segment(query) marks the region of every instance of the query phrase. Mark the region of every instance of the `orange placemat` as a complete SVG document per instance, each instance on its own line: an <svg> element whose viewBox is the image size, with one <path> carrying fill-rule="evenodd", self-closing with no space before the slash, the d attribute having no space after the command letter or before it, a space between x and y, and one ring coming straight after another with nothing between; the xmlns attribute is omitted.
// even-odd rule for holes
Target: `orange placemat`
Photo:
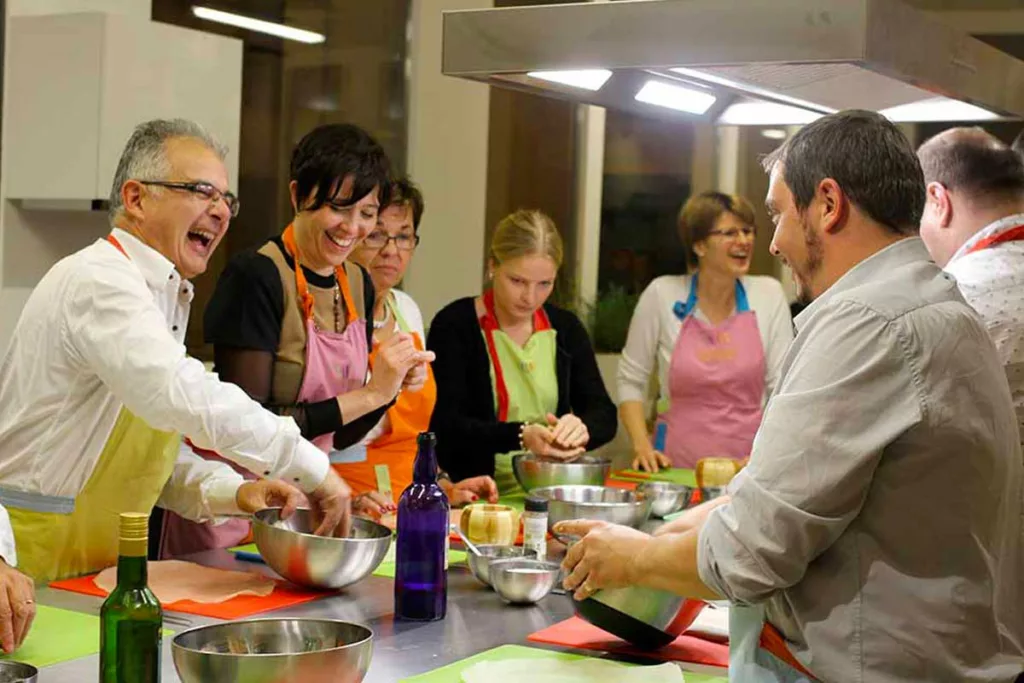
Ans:
<svg viewBox="0 0 1024 683"><path fill-rule="evenodd" d="M661 661L679 661L723 667L728 667L728 645L709 641L698 637L684 634L665 647L655 651L641 650L577 617L573 617L527 636L528 641L578 649L597 650L613 653L641 657Z"/></svg>
<svg viewBox="0 0 1024 683"><path fill-rule="evenodd" d="M227 620L242 618L311 601L329 594L300 588L278 580L273 592L266 596L245 595L236 597L221 603L199 603L189 600L181 600L161 606L167 611L187 613ZM108 594L94 583L94 574L81 577L51 582L50 587L103 598Z"/></svg>

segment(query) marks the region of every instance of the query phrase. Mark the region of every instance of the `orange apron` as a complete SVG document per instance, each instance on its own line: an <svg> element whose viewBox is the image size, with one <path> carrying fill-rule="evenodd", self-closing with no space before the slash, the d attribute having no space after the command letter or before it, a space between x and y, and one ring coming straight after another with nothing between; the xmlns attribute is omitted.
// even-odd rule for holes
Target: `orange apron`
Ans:
<svg viewBox="0 0 1024 683"><path fill-rule="evenodd" d="M362 462L331 464L336 472L345 479L355 495L378 490L377 467L383 466L387 468L391 486L392 499L396 500L412 482L413 466L417 450L417 437L419 433L429 431L429 423L437 399L437 388L432 369L428 364L426 383L419 392L401 391L395 403L387 412L390 430L367 445L367 459ZM425 347L419 334L411 331L390 298L387 304L401 331L412 334L416 348L422 351ZM370 357L371 370L378 345L375 341Z"/></svg>

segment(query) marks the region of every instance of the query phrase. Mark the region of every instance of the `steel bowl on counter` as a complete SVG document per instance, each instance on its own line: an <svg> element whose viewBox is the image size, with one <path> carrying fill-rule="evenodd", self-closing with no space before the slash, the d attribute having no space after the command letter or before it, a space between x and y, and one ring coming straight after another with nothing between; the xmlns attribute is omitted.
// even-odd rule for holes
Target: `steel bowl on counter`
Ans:
<svg viewBox="0 0 1024 683"><path fill-rule="evenodd" d="M492 587L505 601L514 604L532 604L544 598L553 588L560 573L560 566L556 563L530 559L503 559L490 562L490 579Z"/></svg>
<svg viewBox="0 0 1024 683"><path fill-rule="evenodd" d="M467 563L473 575L480 581L491 588L489 567L493 561L508 559L536 559L536 551L518 546L490 545L476 545L479 555L467 550Z"/></svg>
<svg viewBox="0 0 1024 683"><path fill-rule="evenodd" d="M611 464L609 460L591 456L584 456L572 462L561 462L540 458L531 453L513 455L512 468L516 479L525 491L529 493L539 488L566 485L582 485L603 486L611 470Z"/></svg>
<svg viewBox="0 0 1024 683"><path fill-rule="evenodd" d="M172 657L181 683L304 683L329 680L333 683L360 683L368 670L372 654L373 633L369 628L355 623L325 619L287 618L270 618L234 621L198 627L176 634L171 643Z"/></svg>
<svg viewBox="0 0 1024 683"><path fill-rule="evenodd" d="M576 519L599 520L637 528L649 518L651 501L643 493L610 487L598 486L566 485L535 489L530 495L545 498L549 501L548 520L548 528L562 543L569 543L578 539L554 533L554 526L559 522Z"/></svg>
<svg viewBox="0 0 1024 683"><path fill-rule="evenodd" d="M313 512L308 509L299 509L285 521L280 518L281 508L268 508L254 514L252 527L255 542L265 563L290 582L313 588L336 590L360 581L374 571L383 560L391 544L392 532L387 527L360 517L353 518L350 536L343 538L325 537L312 535L317 525Z"/></svg>
<svg viewBox="0 0 1024 683"><path fill-rule="evenodd" d="M637 487L637 491L641 492L651 501L651 515L661 518L684 509L688 506L694 493L695 487L667 482L655 481L649 481L641 484Z"/></svg>
<svg viewBox="0 0 1024 683"><path fill-rule="evenodd" d="M701 496L701 502L706 502L714 499L726 494L727 490L727 486L718 486L716 487L706 486L699 489Z"/></svg>
<svg viewBox="0 0 1024 683"><path fill-rule="evenodd" d="M672 642L690 626L707 604L701 601L685 598L667 592L635 586L625 588L601 590L582 601L572 600L577 614L585 620L641 649L652 650L664 647Z"/></svg>
<svg viewBox="0 0 1024 683"><path fill-rule="evenodd" d="M0 683L36 683L38 680L38 669L30 664L7 660L0 660Z"/></svg>

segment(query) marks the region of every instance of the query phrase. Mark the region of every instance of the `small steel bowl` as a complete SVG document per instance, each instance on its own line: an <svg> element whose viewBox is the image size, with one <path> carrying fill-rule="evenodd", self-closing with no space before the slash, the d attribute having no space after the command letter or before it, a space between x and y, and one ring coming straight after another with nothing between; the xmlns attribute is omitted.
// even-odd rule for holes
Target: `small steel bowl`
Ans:
<svg viewBox="0 0 1024 683"><path fill-rule="evenodd" d="M253 533L255 542L265 563L290 582L314 588L335 590L352 584L371 574L382 562L390 546L392 533L387 527L360 517L353 518L351 534L345 538L315 536L316 520L310 509L299 509L285 521L280 519L281 508L270 508L257 512L253 517Z"/></svg>
<svg viewBox="0 0 1024 683"><path fill-rule="evenodd" d="M487 586L491 586L489 571L490 566L493 561L508 559L531 559L536 558L536 551L517 546L489 545L477 545L476 547L480 552L480 556L467 550L467 563L472 573L476 578Z"/></svg>
<svg viewBox="0 0 1024 683"><path fill-rule="evenodd" d="M38 679L38 669L31 665L24 663L8 660L0 660L0 683L36 683Z"/></svg>
<svg viewBox="0 0 1024 683"><path fill-rule="evenodd" d="M272 618L224 622L195 628L176 634L171 643L173 661L181 683L303 683L313 680L328 680L338 683L361 683L371 662L373 632L363 625L330 619Z"/></svg>
<svg viewBox="0 0 1024 683"><path fill-rule="evenodd" d="M559 522L578 519L599 520L637 528L648 520L651 504L643 493L610 487L568 485L536 489L531 495L545 498L549 501L548 528L562 543L568 543L578 539L554 533L554 528Z"/></svg>
<svg viewBox="0 0 1024 683"><path fill-rule="evenodd" d="M524 490L529 493L538 488L565 485L584 485L603 486L611 470L611 461L593 456L583 456L571 462L561 462L539 458L531 453L513 455L512 460L512 467L515 477Z"/></svg>
<svg viewBox="0 0 1024 683"><path fill-rule="evenodd" d="M532 604L543 598L552 590L560 573L559 564L533 559L503 559L490 562L490 580L495 591L506 601L513 604Z"/></svg>
<svg viewBox="0 0 1024 683"><path fill-rule="evenodd" d="M686 508L692 498L695 487L667 482L655 481L641 483L636 490L642 492L651 502L651 515L661 518Z"/></svg>

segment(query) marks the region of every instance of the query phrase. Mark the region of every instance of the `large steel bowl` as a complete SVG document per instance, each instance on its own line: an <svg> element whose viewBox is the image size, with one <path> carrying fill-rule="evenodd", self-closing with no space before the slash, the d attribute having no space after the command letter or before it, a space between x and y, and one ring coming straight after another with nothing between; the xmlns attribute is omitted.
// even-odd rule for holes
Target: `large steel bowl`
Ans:
<svg viewBox="0 0 1024 683"><path fill-rule="evenodd" d="M591 456L584 456L572 462L567 463L541 459L531 453L513 455L512 466L515 477L524 490L529 493L538 488L566 485L582 485L603 486L611 470L611 461Z"/></svg>
<svg viewBox="0 0 1024 683"><path fill-rule="evenodd" d="M203 626L179 633L173 638L171 647L174 664L182 683L326 683L361 683L368 669L371 661L373 632L365 626L348 622L327 619L271 618L236 621Z"/></svg>
<svg viewBox="0 0 1024 683"><path fill-rule="evenodd" d="M578 539L554 533L554 526L561 521L580 519L600 520L637 528L649 518L651 504L649 499L640 493L611 487L595 486L567 485L535 489L531 495L546 498L549 502L548 517L548 529L564 544Z"/></svg>
<svg viewBox="0 0 1024 683"><path fill-rule="evenodd" d="M0 683L35 683L38 679L38 669L31 665L9 660L0 660Z"/></svg>
<svg viewBox="0 0 1024 683"><path fill-rule="evenodd" d="M631 586L623 588L601 590L582 601L573 600L577 614L586 621L642 649L652 650L663 647L672 642L690 626L705 606L704 602L681 597L667 592L636 586Z"/></svg>
<svg viewBox="0 0 1024 683"><path fill-rule="evenodd" d="M322 537L313 535L317 525L313 513L307 509L299 509L285 521L280 519L281 508L270 508L255 513L253 520L253 533L256 544L265 563L282 576L296 584L322 589L339 589L359 581L374 571L383 560L390 546L392 533L387 527L363 518L354 518L350 535L345 538Z"/></svg>
<svg viewBox="0 0 1024 683"><path fill-rule="evenodd" d="M651 502L651 514L656 517L662 518L685 508L691 501L695 488L686 485L657 481L649 481L638 485L637 490L649 498Z"/></svg>

